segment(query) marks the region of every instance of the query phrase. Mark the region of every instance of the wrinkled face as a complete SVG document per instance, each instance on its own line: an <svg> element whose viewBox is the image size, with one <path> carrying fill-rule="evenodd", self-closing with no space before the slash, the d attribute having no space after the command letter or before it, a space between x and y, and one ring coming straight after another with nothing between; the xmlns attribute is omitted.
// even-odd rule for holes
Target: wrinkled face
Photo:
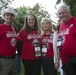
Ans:
<svg viewBox="0 0 76 75"><path fill-rule="evenodd" d="M45 31L50 31L51 29L51 23L49 21L46 21L42 22L42 30Z"/></svg>
<svg viewBox="0 0 76 75"><path fill-rule="evenodd" d="M4 19L6 23L12 23L14 21L15 15L10 13L6 13L4 16Z"/></svg>
<svg viewBox="0 0 76 75"><path fill-rule="evenodd" d="M30 28L31 26L31 28L34 27L35 23L35 19L33 15L29 15L27 18L27 22Z"/></svg>
<svg viewBox="0 0 76 75"><path fill-rule="evenodd" d="M62 22L66 23L66 21L67 23L70 18L70 12L63 7L62 7L60 8L59 8L58 12L58 16Z"/></svg>

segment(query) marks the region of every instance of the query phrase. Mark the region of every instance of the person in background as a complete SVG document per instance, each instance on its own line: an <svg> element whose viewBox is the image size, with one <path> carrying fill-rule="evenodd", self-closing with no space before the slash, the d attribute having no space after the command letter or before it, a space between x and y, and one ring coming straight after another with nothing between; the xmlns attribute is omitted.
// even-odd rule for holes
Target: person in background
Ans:
<svg viewBox="0 0 76 75"><path fill-rule="evenodd" d="M18 51L16 51L16 55L17 65L17 73L20 73L21 65L21 61L20 57L18 53Z"/></svg>
<svg viewBox="0 0 76 75"><path fill-rule="evenodd" d="M63 75L63 71L61 67L62 67L62 61L60 57L59 64L58 72L60 72L60 75ZM62 21L58 20L57 32L58 35L59 31L59 30L61 22ZM59 50L58 49L58 51L59 51Z"/></svg>
<svg viewBox="0 0 76 75"><path fill-rule="evenodd" d="M59 30L61 22L62 21L58 20L57 27L57 32L59 32Z"/></svg>
<svg viewBox="0 0 76 75"><path fill-rule="evenodd" d="M15 30L12 25L12 24L14 20L17 15L17 14L12 7L9 7L3 10L1 10L1 16L4 20L5 22L2 24L0 24L0 66L1 64L0 69L0 75L17 75L16 62L16 53L15 55L16 51L16 47L17 37Z"/></svg>
<svg viewBox="0 0 76 75"><path fill-rule="evenodd" d="M42 51L41 49L42 55L41 62L44 75L57 75L57 71L54 67L53 53L53 37L52 24L50 19L48 18L44 18L43 20L42 18L41 24L41 28L42 42Z"/></svg>
<svg viewBox="0 0 76 75"><path fill-rule="evenodd" d="M24 28L21 29L18 36L18 43L17 48L18 52L21 57L23 65L24 65L25 75L40 75L41 73L41 61L40 57L41 59L41 54L40 43L41 37L40 32L38 28L38 24L36 16L32 14L28 14L28 15L25 19L24 24ZM22 44L22 48L21 46Z"/></svg>
<svg viewBox="0 0 76 75"><path fill-rule="evenodd" d="M76 17L72 16L71 14L70 7L65 4L59 4L57 7L57 12L58 16L62 22L60 25L59 34L58 40L59 38L60 40L60 44L61 42L60 46L57 47L60 47L60 51L59 49L61 60L62 58L62 64L63 66L62 67L64 71L64 75L76 75L76 69L75 71L76 65L75 66L76 62ZM70 66L67 66L68 65Z"/></svg>

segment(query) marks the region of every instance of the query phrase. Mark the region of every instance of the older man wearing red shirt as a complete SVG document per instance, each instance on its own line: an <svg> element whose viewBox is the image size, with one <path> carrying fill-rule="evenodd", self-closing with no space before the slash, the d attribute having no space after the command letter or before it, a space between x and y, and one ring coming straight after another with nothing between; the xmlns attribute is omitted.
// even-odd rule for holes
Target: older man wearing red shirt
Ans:
<svg viewBox="0 0 76 75"><path fill-rule="evenodd" d="M63 38L59 41L61 41L60 50L60 55L62 60L63 66L63 68L65 64L66 65L69 61L70 63L70 59L74 57L76 57L76 18L72 16L70 10L69 6L65 5L66 4L62 4L58 6L57 11L59 17L62 22L60 26L59 34L59 38ZM72 71L73 69L75 66L73 66L72 65L72 70L70 70L69 74L66 70L65 72L67 73L64 75L70 75L70 72L72 72L72 73L71 75L73 75L73 73ZM76 70L74 73L74 75L76 74ZM74 63L76 63L75 61ZM69 72L69 69L68 70Z"/></svg>

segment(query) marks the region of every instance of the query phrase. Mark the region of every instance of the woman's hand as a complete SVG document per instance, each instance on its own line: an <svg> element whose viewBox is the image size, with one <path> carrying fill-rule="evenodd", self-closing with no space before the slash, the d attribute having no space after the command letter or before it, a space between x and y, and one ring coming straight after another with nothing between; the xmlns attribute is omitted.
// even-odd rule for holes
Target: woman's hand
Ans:
<svg viewBox="0 0 76 75"><path fill-rule="evenodd" d="M58 61L54 64L54 68L57 70L59 67L59 62Z"/></svg>

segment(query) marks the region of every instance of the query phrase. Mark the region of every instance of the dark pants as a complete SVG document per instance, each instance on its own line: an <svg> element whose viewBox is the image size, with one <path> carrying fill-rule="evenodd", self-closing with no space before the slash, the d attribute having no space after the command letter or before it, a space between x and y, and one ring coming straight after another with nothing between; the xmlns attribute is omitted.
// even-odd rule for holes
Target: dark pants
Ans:
<svg viewBox="0 0 76 75"><path fill-rule="evenodd" d="M17 53L16 57L17 63L17 73L21 72L20 71L21 63L20 57Z"/></svg>
<svg viewBox="0 0 76 75"><path fill-rule="evenodd" d="M64 72L63 70L63 74L66 75L68 75Z"/></svg>
<svg viewBox="0 0 76 75"><path fill-rule="evenodd" d="M41 60L22 60L24 67L25 71L25 75L41 75Z"/></svg>
<svg viewBox="0 0 76 75"><path fill-rule="evenodd" d="M41 61L42 67L44 74L45 75L57 75L57 71L55 70L54 65L53 58L42 58Z"/></svg>

